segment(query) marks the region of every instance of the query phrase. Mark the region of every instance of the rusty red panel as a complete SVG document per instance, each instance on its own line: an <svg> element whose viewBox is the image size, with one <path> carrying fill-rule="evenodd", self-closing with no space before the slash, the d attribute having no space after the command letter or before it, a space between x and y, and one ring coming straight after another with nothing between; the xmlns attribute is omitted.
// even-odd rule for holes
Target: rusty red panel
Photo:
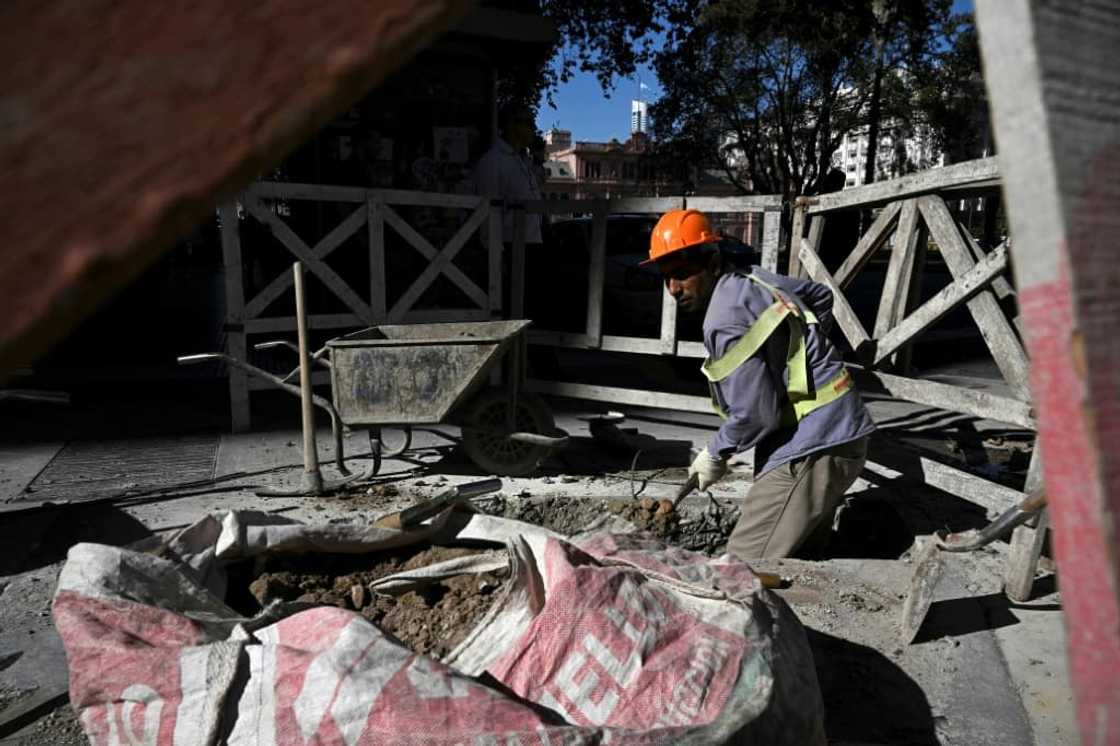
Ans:
<svg viewBox="0 0 1120 746"><path fill-rule="evenodd" d="M241 186L293 148L467 12L470 0L332 0L260 0L250 3L204 0L188 3L141 0L9 0L0 6L0 323L0 370L27 362L61 335L97 301L141 271L156 255L213 209L216 200Z"/></svg>

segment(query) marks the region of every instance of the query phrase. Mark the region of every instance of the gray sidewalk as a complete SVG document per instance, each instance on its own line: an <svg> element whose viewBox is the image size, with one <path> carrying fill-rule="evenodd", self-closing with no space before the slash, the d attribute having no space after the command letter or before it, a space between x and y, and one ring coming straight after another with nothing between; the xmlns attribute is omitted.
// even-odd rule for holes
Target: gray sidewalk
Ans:
<svg viewBox="0 0 1120 746"><path fill-rule="evenodd" d="M52 587L68 547L79 540L123 544L154 534L167 535L209 513L238 509L276 511L305 522L366 521L434 494L443 486L485 477L444 440L418 432L410 459L387 460L376 480L348 497L302 498L258 497L255 488L299 484L301 461L299 432L289 429L239 435L198 435L175 439L118 439L85 444L85 455L60 442L6 444L0 452L0 499L9 498L0 537L8 549L0 577L0 663L4 681L0 699L0 743L39 743L46 735L63 744L74 723L65 705L65 663L48 613ZM901 559L847 560L791 564L792 587L781 592L813 633L822 677L830 676L827 662L842 654L850 665L889 673L884 682L902 682L912 697L896 718L884 713L881 727L851 730L851 723L837 721L833 741L876 743L899 729L898 719L912 710L915 728L943 744L1021 743L1025 733L1038 744L1074 743L1073 717L1064 657L1064 632L1058 594L1051 589L1027 605L1009 605L999 589L1006 545L998 544L989 551L952 560L952 581L943 585L919 642L905 649L892 634L895 607L911 567ZM631 474L631 459L608 456L592 439L576 405L559 410L556 423L574 437L570 451L551 458L535 479L503 479L502 501L507 515L560 520L573 529L632 497L670 498L684 479L689 448L704 446L715 424L714 418L635 409L626 424L648 438ZM853 488L850 533L865 530L857 518L884 512L899 516L907 535L970 514L958 499L868 472ZM749 453L713 491L716 505L733 516L735 501L749 487ZM92 494L129 493L114 501L9 512L50 494L81 496L83 480ZM345 439L352 468L363 468L369 445L360 432ZM837 712L844 707L846 677L821 682ZM875 404L879 420L922 415L919 408ZM329 429L319 431L320 457L328 474L334 473ZM847 583L860 584L860 598L881 594L892 603L854 605ZM708 498L691 497L684 508L686 517L714 510ZM163 470L151 467L149 455L170 453ZM14 724L31 721L17 733L8 732L21 709L32 711ZM868 697L887 696L888 691L869 685ZM168 494L149 494L179 484L187 485ZM876 523L863 543L876 541ZM150 465L135 472L128 461Z"/></svg>

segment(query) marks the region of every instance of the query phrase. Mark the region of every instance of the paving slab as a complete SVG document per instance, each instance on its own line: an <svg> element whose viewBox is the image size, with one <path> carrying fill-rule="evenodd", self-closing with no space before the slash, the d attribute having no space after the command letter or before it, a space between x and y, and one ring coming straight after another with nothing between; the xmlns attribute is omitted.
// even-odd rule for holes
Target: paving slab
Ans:
<svg viewBox="0 0 1120 746"><path fill-rule="evenodd" d="M52 442L10 443L0 443L0 512L4 512L14 503L20 501L25 490L31 483L65 445L64 441Z"/></svg>

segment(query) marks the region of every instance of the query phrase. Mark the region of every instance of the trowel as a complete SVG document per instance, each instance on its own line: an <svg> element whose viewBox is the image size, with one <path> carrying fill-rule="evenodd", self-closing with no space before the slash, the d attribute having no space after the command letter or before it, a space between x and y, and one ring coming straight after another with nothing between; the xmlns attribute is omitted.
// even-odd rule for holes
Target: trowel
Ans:
<svg viewBox="0 0 1120 746"><path fill-rule="evenodd" d="M903 644L910 644L916 636L931 606L935 590L944 570L941 552L961 553L975 551L1001 538L1018 526L1025 524L1037 515L1046 505L1046 494L1040 489L1031 494L1018 505L1009 509L982 529L949 534L937 534L915 540L914 569L908 593L902 607L901 628L901 637Z"/></svg>

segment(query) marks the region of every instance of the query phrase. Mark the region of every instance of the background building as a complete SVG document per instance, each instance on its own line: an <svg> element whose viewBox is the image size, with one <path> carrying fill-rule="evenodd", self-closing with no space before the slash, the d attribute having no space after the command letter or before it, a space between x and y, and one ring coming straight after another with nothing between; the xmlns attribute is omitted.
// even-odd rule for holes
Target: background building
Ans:
<svg viewBox="0 0 1120 746"><path fill-rule="evenodd" d="M648 116L648 106L647 102L639 100L632 100L631 126L630 130L631 134L641 133L643 134L647 133L649 125Z"/></svg>
<svg viewBox="0 0 1120 746"><path fill-rule="evenodd" d="M927 125L918 125L911 130L900 123L883 122L876 159L875 181L881 181L916 171L943 166L947 162L945 155L936 148L932 133ZM846 134L832 159L832 165L845 173L845 185L849 187L862 185L865 181L868 140L867 128Z"/></svg>

